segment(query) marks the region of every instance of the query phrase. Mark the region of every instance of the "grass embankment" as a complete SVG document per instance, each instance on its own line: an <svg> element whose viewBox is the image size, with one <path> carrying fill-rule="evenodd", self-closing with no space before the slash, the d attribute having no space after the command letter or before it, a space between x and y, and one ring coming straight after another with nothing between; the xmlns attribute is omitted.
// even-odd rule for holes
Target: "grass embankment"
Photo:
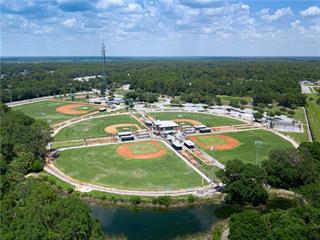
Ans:
<svg viewBox="0 0 320 240"><path fill-rule="evenodd" d="M55 137L55 141L61 141L78 139L111 136L105 130L106 127L111 125L118 124L136 124L142 128L144 127L137 121L129 115L120 115L110 116L106 115L108 116L91 119L86 120L67 127L62 129Z"/></svg>
<svg viewBox="0 0 320 240"><path fill-rule="evenodd" d="M221 126L228 125L242 124L243 122L238 120L226 117L213 115L209 114L200 113L188 112L156 112L154 113L149 113L149 115L156 119L163 120L184 119L189 119L197 121L209 127Z"/></svg>
<svg viewBox="0 0 320 240"><path fill-rule="evenodd" d="M293 148L293 146L287 141L275 134L269 131L261 130L252 130L248 131L227 133L223 134L232 137L238 140L241 144L237 147L233 149L227 150L219 150L213 151L206 149L202 148L198 145L202 149L222 163L225 164L229 161L235 159L241 160L245 163L249 163L256 164L256 150L255 141L260 141L263 143L259 148L259 164L262 161L267 159L268 155L271 150L278 149Z"/></svg>
<svg viewBox="0 0 320 240"><path fill-rule="evenodd" d="M307 104L307 108L306 106L309 122L312 134L313 140L316 141L320 142L320 105L316 102L319 97L320 99L320 96L319 96L315 94L308 94Z"/></svg>
<svg viewBox="0 0 320 240"><path fill-rule="evenodd" d="M13 109L22 111L29 116L34 118L43 120L51 124L69 119L73 118L76 116L80 116L82 115L65 114L56 112L56 108L67 105L72 104L74 104L72 102L64 101L54 101L46 100L48 101L43 101L25 104L24 105L14 106ZM96 105L92 105L86 104L85 109L89 111L89 112L97 109ZM79 110L84 110L80 108Z"/></svg>
<svg viewBox="0 0 320 240"><path fill-rule="evenodd" d="M201 186L201 177L191 168L162 143L160 141L161 147L167 151L162 157L146 159L134 159L122 157L117 153L117 149L120 144L69 150L61 152L60 156L55 160L54 164L65 173L74 178L90 183L123 189L148 190L169 190Z"/></svg>
<svg viewBox="0 0 320 240"><path fill-rule="evenodd" d="M292 116L295 120L299 121L303 124L304 132L302 133L300 133L287 132L283 133L291 137L296 140L296 141L300 143L303 142L307 142L309 141L308 136L307 120L306 120L303 108L301 107L300 107L294 110L294 114Z"/></svg>

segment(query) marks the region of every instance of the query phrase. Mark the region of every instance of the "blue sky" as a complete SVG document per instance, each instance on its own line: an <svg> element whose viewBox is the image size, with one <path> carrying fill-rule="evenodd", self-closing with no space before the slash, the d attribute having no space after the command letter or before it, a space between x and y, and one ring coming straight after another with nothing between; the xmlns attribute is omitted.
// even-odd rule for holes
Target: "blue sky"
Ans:
<svg viewBox="0 0 320 240"><path fill-rule="evenodd" d="M272 0L264 1L257 0L247 1L191 0L93 0L89 1L79 0L1 0L1 56L95 56L100 54L101 42L105 42L108 55L115 56L320 56L320 1L289 0L281 1Z"/></svg>

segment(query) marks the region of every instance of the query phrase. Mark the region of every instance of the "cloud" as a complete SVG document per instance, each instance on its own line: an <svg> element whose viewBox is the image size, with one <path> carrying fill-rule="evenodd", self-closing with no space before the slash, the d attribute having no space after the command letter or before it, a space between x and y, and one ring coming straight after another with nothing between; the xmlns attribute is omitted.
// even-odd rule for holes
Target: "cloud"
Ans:
<svg viewBox="0 0 320 240"><path fill-rule="evenodd" d="M99 9L106 9L114 7L121 7L125 5L124 1L122 0L99 0L96 6Z"/></svg>
<svg viewBox="0 0 320 240"><path fill-rule="evenodd" d="M320 8L316 6L311 6L313 7L309 7L309 8L302 11L300 11L300 15L304 17L307 17L320 16Z"/></svg>
<svg viewBox="0 0 320 240"><path fill-rule="evenodd" d="M292 11L290 7L286 7L288 8L282 8L275 11L274 14L269 15L269 8L262 9L258 14L262 20L268 21L269 22L276 21L286 16L290 16L293 15Z"/></svg>
<svg viewBox="0 0 320 240"><path fill-rule="evenodd" d="M62 22L63 25L68 28L73 28L78 25L78 22L76 18L70 18Z"/></svg>

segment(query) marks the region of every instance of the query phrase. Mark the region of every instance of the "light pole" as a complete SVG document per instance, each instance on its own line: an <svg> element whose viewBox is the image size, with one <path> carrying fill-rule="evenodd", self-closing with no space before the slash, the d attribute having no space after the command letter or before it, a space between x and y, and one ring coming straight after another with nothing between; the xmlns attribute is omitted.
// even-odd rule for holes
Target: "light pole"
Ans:
<svg viewBox="0 0 320 240"><path fill-rule="evenodd" d="M259 149L262 145L262 141L255 140L257 141L253 142L255 143L256 149L256 165L258 165L259 159Z"/></svg>

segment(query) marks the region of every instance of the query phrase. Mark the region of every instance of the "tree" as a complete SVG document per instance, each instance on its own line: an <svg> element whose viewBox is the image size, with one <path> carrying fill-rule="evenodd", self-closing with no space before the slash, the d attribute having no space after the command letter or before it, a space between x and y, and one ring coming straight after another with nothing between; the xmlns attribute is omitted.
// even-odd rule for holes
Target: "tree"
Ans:
<svg viewBox="0 0 320 240"><path fill-rule="evenodd" d="M268 232L268 229L267 222L263 220L262 215L262 214L257 211L251 210L246 210L241 213L233 215L231 217L229 226L230 230L229 240L241 240L246 239L265 240Z"/></svg>
<svg viewBox="0 0 320 240"><path fill-rule="evenodd" d="M263 186L265 179L265 175L263 170L259 167L255 165L249 164L245 164L239 160L228 161L224 171L221 171L219 174L226 186L224 191L227 193L226 200L230 202L242 204L249 204L258 205L267 201L268 195L266 191Z"/></svg>

